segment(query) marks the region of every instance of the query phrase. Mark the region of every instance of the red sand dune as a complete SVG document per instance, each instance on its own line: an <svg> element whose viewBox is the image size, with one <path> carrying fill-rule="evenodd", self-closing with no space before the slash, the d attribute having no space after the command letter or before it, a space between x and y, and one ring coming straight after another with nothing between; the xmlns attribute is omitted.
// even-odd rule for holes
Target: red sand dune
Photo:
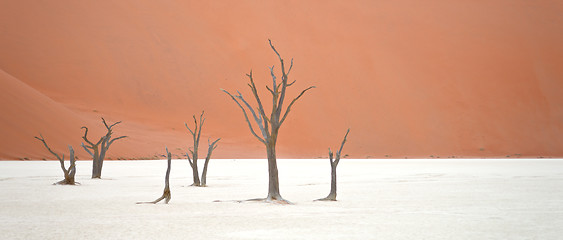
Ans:
<svg viewBox="0 0 563 240"><path fill-rule="evenodd" d="M190 138L182 123L191 121L191 115L206 111L205 137L222 138L214 157L227 158L265 158L265 150L251 135L237 106L220 89L239 90L251 100L245 75L251 68L264 97L267 92L263 85L271 83L267 66L280 65L266 42L270 37L286 61L293 57L295 65L290 78L299 80L289 91L290 98L309 85L318 86L298 101L280 133L278 151L279 157L292 158L327 157L327 147L337 148L348 126L352 129L344 152L355 158L454 156L459 157L539 156L563 157L563 6L561 1L494 0L490 1L406 0L396 1L67 1L0 1L0 131L0 159L53 158L34 137L41 132L56 151L67 152L66 144L74 145L80 159L89 158L79 147L83 124L94 130L90 135L99 137L103 132L100 116L110 121L124 121L115 128L116 135L129 135L127 139L116 142L108 154L112 158L142 158L162 154L166 145L178 156L190 146Z"/></svg>

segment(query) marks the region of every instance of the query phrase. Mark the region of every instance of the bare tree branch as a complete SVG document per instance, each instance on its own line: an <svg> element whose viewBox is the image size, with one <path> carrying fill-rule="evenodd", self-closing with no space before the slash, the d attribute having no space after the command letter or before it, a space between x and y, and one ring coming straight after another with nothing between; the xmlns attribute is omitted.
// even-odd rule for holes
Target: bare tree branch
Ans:
<svg viewBox="0 0 563 240"><path fill-rule="evenodd" d="M59 161L64 161L64 158L62 158L56 153L52 150L50 148L47 144L43 136L40 133L40 138L36 136L33 138L35 138L41 141L50 153L54 155ZM63 164L63 168L64 170L64 166Z"/></svg>
<svg viewBox="0 0 563 240"><path fill-rule="evenodd" d="M90 154L93 158L94 156L94 154L87 148L91 148L86 146L85 147L84 143L81 143L81 145L88 154Z"/></svg>
<svg viewBox="0 0 563 240"><path fill-rule="evenodd" d="M210 144L209 145L209 140L208 138L208 143L209 147L213 150L217 147L216 143L220 140L222 139L220 138L216 140Z"/></svg>
<svg viewBox="0 0 563 240"><path fill-rule="evenodd" d="M199 130L197 136L197 142L199 147L199 142L201 134L201 131L203 127L205 120L204 116L203 118L204 112L203 110L201 116L200 114L200 119ZM194 118L195 120L195 115Z"/></svg>
<svg viewBox="0 0 563 240"><path fill-rule="evenodd" d="M107 147L109 147L114 141L128 137L129 136L122 136L115 138L108 142Z"/></svg>
<svg viewBox="0 0 563 240"><path fill-rule="evenodd" d="M338 165L339 162L341 157L341 154L343 147L347 140L347 137L350 131L350 128L348 128L348 129L341 144L340 148L337 153L336 156L335 164Z"/></svg>
<svg viewBox="0 0 563 240"><path fill-rule="evenodd" d="M263 130L266 134L264 135L264 139L269 133L268 118L265 114L265 112L261 101L258 95L257 89L253 80L252 73L252 71L249 75L250 83L249 85L253 94L258 105L259 114L262 115L262 119L264 119L263 124L264 125L260 124L258 125L262 125ZM242 97L242 96L239 91L239 96Z"/></svg>
<svg viewBox="0 0 563 240"><path fill-rule="evenodd" d="M275 88L271 91L275 96L274 92L278 92L277 91L278 86L276 80L277 78L274 72L274 69L275 65L271 66L273 67L267 67L270 69L270 73L272 78L272 84L273 82L272 87ZM269 90L269 88L266 84L266 88L268 88Z"/></svg>
<svg viewBox="0 0 563 240"><path fill-rule="evenodd" d="M262 119L263 114L256 114L254 110L250 104L244 99L241 93L237 91L237 93L240 95L236 96L236 97L242 101L249 110L254 118L254 119L260 130L264 139L267 138L268 134L267 133L267 125L266 127L263 125L263 117ZM266 124L267 124L267 121L264 121ZM259 112L262 110L258 109Z"/></svg>
<svg viewBox="0 0 563 240"><path fill-rule="evenodd" d="M186 127L193 136L194 134L194 133L189 127L186 122L185 125Z"/></svg>
<svg viewBox="0 0 563 240"><path fill-rule="evenodd" d="M104 139L101 139L95 144L90 141L87 139L88 129L88 128L84 126L82 127L81 128L81 129L85 129L84 136L82 137L84 140L85 141L92 146L99 145L102 141Z"/></svg>
<svg viewBox="0 0 563 240"><path fill-rule="evenodd" d="M287 116L290 111L293 104L307 91L313 88L315 88L315 86L312 86L304 90L294 99L292 101L287 108L282 119L281 118L280 124L284 122Z"/></svg>
<svg viewBox="0 0 563 240"><path fill-rule="evenodd" d="M274 71L274 66L270 67L270 71L272 79L274 90L271 90L272 96L272 113L277 111L278 105L277 107L277 102L280 94L279 89L280 85L279 86L276 82L276 77ZM284 82L280 83L280 84L284 84L282 83ZM266 87L268 88L267 84ZM273 118L272 115L271 118Z"/></svg>
<svg viewBox="0 0 563 240"><path fill-rule="evenodd" d="M288 84L287 83L287 87L289 87L293 85L296 81L295 79L294 81Z"/></svg>
<svg viewBox="0 0 563 240"><path fill-rule="evenodd" d="M274 96L275 94L273 90L271 89L266 85L266 89Z"/></svg>
<svg viewBox="0 0 563 240"><path fill-rule="evenodd" d="M115 123L108 126L108 125L103 117L102 118L103 124L104 124L107 130L111 130L113 126L117 125L118 124L122 122L120 121L119 121Z"/></svg>
<svg viewBox="0 0 563 240"><path fill-rule="evenodd" d="M251 132L261 143L266 144L265 140L259 137L254 130L250 122L247 114L245 109L243 107L237 100L234 96L227 91L223 89L220 89L224 92L229 95L232 99L239 107L243 112L244 114L245 119L248 124L249 128Z"/></svg>
<svg viewBox="0 0 563 240"><path fill-rule="evenodd" d="M191 167L193 167L193 163L190 157L189 153L186 153L186 155L188 159L188 161Z"/></svg>
<svg viewBox="0 0 563 240"><path fill-rule="evenodd" d="M293 57L291 60L290 66L288 70L286 75L289 75L292 69L293 65Z"/></svg>
<svg viewBox="0 0 563 240"><path fill-rule="evenodd" d="M286 89L288 85L287 82L288 77L288 73L286 73L285 68L284 61L281 56L275 48L272 43L270 39L269 38L269 43L271 47L278 57L280 62L281 67L282 77L281 90L278 96L277 95L278 99L273 99L278 102L276 103L278 104L274 103L275 108L272 111L271 118L276 118L279 123L278 125L281 125L281 122L279 119L280 118L282 109L285 98ZM293 60L292 58L290 68L292 68L293 64ZM273 70L272 73L273 75Z"/></svg>
<svg viewBox="0 0 563 240"><path fill-rule="evenodd" d="M278 57L280 61L284 61L283 60L278 52L273 45L270 39L268 39L269 43L269 44Z"/></svg>
<svg viewBox="0 0 563 240"><path fill-rule="evenodd" d="M334 164L333 157L333 153L330 147L329 149L329 159L331 166Z"/></svg>

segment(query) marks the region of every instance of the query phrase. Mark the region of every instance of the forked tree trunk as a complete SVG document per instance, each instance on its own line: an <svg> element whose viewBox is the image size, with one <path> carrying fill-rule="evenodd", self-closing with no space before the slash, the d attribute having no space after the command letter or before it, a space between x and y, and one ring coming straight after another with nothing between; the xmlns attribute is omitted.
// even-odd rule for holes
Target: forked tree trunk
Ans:
<svg viewBox="0 0 563 240"><path fill-rule="evenodd" d="M171 168L171 154L166 147L167 157L167 168L165 176L165 187L163 193L161 197L151 202L137 202L137 204L155 204L159 202L164 199L165 200L165 204L168 204L171 199L171 193L169 183L169 179Z"/></svg>
<svg viewBox="0 0 563 240"><path fill-rule="evenodd" d="M313 86L309 87L304 90L288 104L283 113L283 106L287 87L292 86L295 82L288 83L288 76L291 71L293 64L293 58L291 64L286 72L284 61L269 39L270 46L279 58L281 67L281 84L276 82L276 78L273 65L270 69L272 80L272 87L265 86L272 96L272 112L267 116L266 114L253 79L252 71L247 75L250 81L248 85L252 92L258 106L257 108L252 107L244 98L240 92L235 96L227 91L222 89L222 91L229 95L232 99L242 110L246 121L251 132L257 139L265 145L267 153L268 163L269 180L268 195L264 200L282 203L290 203L281 197L279 186L279 182L275 147L279 129L282 124L285 120L293 105L305 92L315 87ZM249 116L253 118L255 124L260 131L255 131L254 127L249 119Z"/></svg>
<svg viewBox="0 0 563 240"><path fill-rule="evenodd" d="M60 156L49 148L47 144L42 135L40 135L41 137L42 138L36 137L35 138L43 142L44 145L51 154L52 154L59 160L60 164L62 170L64 175L64 179L58 182L57 182L53 184L60 185L74 185L78 184L75 180L76 167L75 160L74 151L71 145L68 146L70 155L70 165L68 169L65 167L64 158L64 153L62 157Z"/></svg>
<svg viewBox="0 0 563 240"><path fill-rule="evenodd" d="M204 113L203 111L199 118L199 125L195 115L193 116L195 127L193 132L190 127L185 123L186 128L187 128L192 136L194 144L193 149L188 151L192 153L190 158L190 153L186 153L190 166L192 169L193 182L192 186L205 187L206 185L207 170L211 155L213 151L217 146L216 144L220 139L215 140L212 144L208 138L208 152L206 157L202 174L200 179L197 162L198 162L198 156L199 144L201 133L205 120L205 118L203 117Z"/></svg>
<svg viewBox="0 0 563 240"><path fill-rule="evenodd" d="M93 161L92 174L92 178L101 178L103 163L106 153L111 145L115 140L122 139L128 136L122 136L112 139L113 130L111 129L118 124L122 122L120 121L110 125L107 124L104 118L101 119L107 131L106 135L102 136L98 141L99 142L94 143L88 140L87 136L88 132L88 128L83 125L82 129L85 129L84 136L82 137L84 141L89 145L87 147L83 142L82 145L83 149L92 156Z"/></svg>
<svg viewBox="0 0 563 240"><path fill-rule="evenodd" d="M340 148L336 154L336 158L334 160L333 157L333 153L329 147L329 160L331 168L331 189L329 194L326 198L317 199L317 201L336 201L337 191L337 174L336 169L338 165L341 158L341 152L345 143L346 143L347 137L350 130L351 129L348 129L344 138L341 144Z"/></svg>
<svg viewBox="0 0 563 240"><path fill-rule="evenodd" d="M185 123L186 128L188 129L192 136L193 140L193 150L188 150L192 153L190 158L190 153L186 153L190 166L192 169L193 182L192 186L201 186L199 175L198 166L198 158L199 142L203 125L205 121L205 118L203 118L204 112L201 113L199 120L199 124L194 114L193 116L195 127L193 132L189 126Z"/></svg>
<svg viewBox="0 0 563 240"><path fill-rule="evenodd" d="M55 184L73 185L77 184L75 181L76 166L75 162L76 160L74 150L69 144L68 149L69 147L69 153L70 157L69 162L70 160L70 165L67 171L65 171L65 179ZM61 162L61 166L64 170L64 158L63 161L59 161Z"/></svg>

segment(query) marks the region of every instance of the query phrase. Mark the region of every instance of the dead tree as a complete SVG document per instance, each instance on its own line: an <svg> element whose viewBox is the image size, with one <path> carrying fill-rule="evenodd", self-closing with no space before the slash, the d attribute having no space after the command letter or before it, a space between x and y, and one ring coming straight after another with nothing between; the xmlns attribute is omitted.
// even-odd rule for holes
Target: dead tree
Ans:
<svg viewBox="0 0 563 240"><path fill-rule="evenodd" d="M268 196L263 200L270 201L288 202L282 198L280 193L276 155L276 144L278 136L278 131L288 115L294 103L307 91L315 87L312 86L305 89L287 105L287 108L283 111L286 92L287 88L293 85L295 81L288 83L288 78L293 66L293 58L288 69L286 70L284 61L269 39L269 45L278 57L281 65L281 82L277 84L273 66L269 67L272 79L272 87L265 86L272 96L272 108L271 113L267 116L253 79L252 71L247 75L250 81L249 85L257 104L256 112L254 108L244 99L241 93L237 91L238 95L235 96L227 91L222 89L223 92L227 93L243 112L244 116L252 135L265 145L267 154L269 179ZM260 135L255 131L253 126L249 119L248 111L260 131Z"/></svg>
<svg viewBox="0 0 563 240"><path fill-rule="evenodd" d="M54 183L56 185L74 185L79 184L75 181L75 177L76 169L74 151L71 145L68 146L70 154L70 165L67 170L66 166L65 168L64 158L64 154L63 153L62 157L50 149L50 148L47 144L43 136L40 133L40 137L35 136L36 139L40 140L51 154L52 154L59 160L61 168L63 171L64 175L64 179L58 182Z"/></svg>
<svg viewBox="0 0 563 240"><path fill-rule="evenodd" d="M126 137L128 136L122 136L112 139L113 127L122 122L120 121L110 125L109 126L106 122L104 118L101 119L107 131L107 133L103 136L95 143L91 142L87 137L88 131L87 127L83 126L82 129L85 129L83 140L89 145L87 146L83 143L81 144L85 151L92 156L93 160L92 178L101 178L103 163L106 154L109 148L113 143L115 141Z"/></svg>
<svg viewBox="0 0 563 240"><path fill-rule="evenodd" d="M202 128L205 121L205 118L203 118L204 112L201 113L199 120L199 125L198 127L198 122L194 114L193 117L195 125L194 131L193 132L185 122L186 127L192 135L193 139L193 149L188 149L191 153L192 157L191 158L189 153L186 153L187 158L190 165L192 169L193 181L192 187L193 186L199 186L201 185L199 175L197 163L198 163L198 154L199 142Z"/></svg>
<svg viewBox="0 0 563 240"><path fill-rule="evenodd" d="M320 199L317 199L317 201L336 201L337 191L336 193L337 187L337 180L336 169L341 157L341 153L344 145L346 142L347 137L350 130L351 129L348 129L339 149L336 154L336 158L334 160L333 158L333 153L331 149L329 147L329 158L331 169L331 190L328 196L324 198Z"/></svg>
<svg viewBox="0 0 563 240"><path fill-rule="evenodd" d="M137 204L155 204L159 202L164 199L165 200L165 204L168 204L171 198L171 194L169 184L169 179L171 167L171 155L166 146L167 160L167 169L165 177L165 187L163 193L161 197L151 202L137 202Z"/></svg>
<svg viewBox="0 0 563 240"><path fill-rule="evenodd" d="M208 152L205 160L204 167L201 179L200 180L198 166L198 158L199 144L201 133L205 119L203 116L204 112L203 111L199 118L199 126L198 121L195 116L193 116L195 127L193 131L190 128L186 122L185 125L188 130L191 134L193 138L193 149L189 149L190 153L186 153L187 158L190 165L192 169L193 181L192 186L205 187L206 185L206 180L208 164L213 150L217 147L216 144L220 139L215 140L213 143L209 144L209 138L208 141ZM189 156L191 152L191 157Z"/></svg>
<svg viewBox="0 0 563 240"><path fill-rule="evenodd" d="M201 185L199 185L203 187L207 186L206 183L207 172L208 166L213 150L217 147L217 143L220 139L220 138L218 139L213 142L211 144L209 138L208 141L208 152L204 163L204 167L202 172L201 181Z"/></svg>

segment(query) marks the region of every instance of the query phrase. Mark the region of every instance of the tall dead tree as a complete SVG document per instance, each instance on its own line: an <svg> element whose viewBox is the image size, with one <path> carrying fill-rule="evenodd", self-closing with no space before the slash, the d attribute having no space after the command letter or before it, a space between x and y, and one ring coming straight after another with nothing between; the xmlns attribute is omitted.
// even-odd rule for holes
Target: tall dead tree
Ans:
<svg viewBox="0 0 563 240"><path fill-rule="evenodd" d="M83 140L89 145L87 146L83 143L81 144L85 151L92 156L93 160L92 178L101 178L103 163L106 154L109 148L113 143L115 141L126 137L128 136L122 136L112 139L113 127L122 122L119 121L110 125L107 124L104 118L101 119L107 131L105 135L100 138L96 143L91 142L87 137L88 131L87 127L83 126L82 129L85 129Z"/></svg>
<svg viewBox="0 0 563 240"><path fill-rule="evenodd" d="M79 184L75 181L75 177L76 169L74 151L71 145L68 146L70 154L70 165L67 170L66 166L65 168L64 158L64 154L60 156L52 150L50 148L47 144L43 136L40 133L40 137L35 136L36 139L40 140L51 154L52 154L59 160L61 168L63 171L64 175L64 179L58 182L57 182L53 184L60 185L74 185Z"/></svg>
<svg viewBox="0 0 563 240"><path fill-rule="evenodd" d="M204 112L203 111L199 118L199 125L195 115L193 116L195 127L193 131L190 128L186 122L185 125L191 134L193 138L193 149L189 149L190 153L186 153L187 158L190 165L192 169L193 181L192 186L205 187L206 183L207 170L211 155L213 151L217 146L216 145L220 138L216 140L211 144L208 138L208 152L205 161L201 179L200 180L199 174L198 165L198 158L199 144L201 133L205 119L203 116Z"/></svg>
<svg viewBox="0 0 563 240"><path fill-rule="evenodd" d="M269 39L269 45L278 57L281 65L281 82L277 83L274 71L274 66L269 67L272 79L272 87L265 86L272 96L272 108L271 113L267 116L253 79L252 71L247 75L250 81L249 85L257 104L256 112L254 108L244 99L241 93L237 91L238 95L235 96L227 91L222 89L223 92L227 93L243 112L244 116L252 135L265 145L267 154L269 179L268 196L263 200L270 201L288 202L282 198L280 193L276 155L276 144L278 136L278 131L288 115L294 103L307 91L316 87L312 86L305 89L287 105L287 108L283 112L283 105L285 100L287 88L293 85L296 81L288 83L288 78L293 66L293 59L291 59L291 63L286 72L284 61ZM249 119L247 109L261 133L261 136L258 135Z"/></svg>
<svg viewBox="0 0 563 240"><path fill-rule="evenodd" d="M331 190L328 196L324 198L320 199L316 199L319 201L336 201L337 191L336 193L337 187L337 180L336 169L339 163L341 157L341 153L344 145L346 142L347 137L350 130L351 129L348 129L339 149L336 154L336 158L333 159L333 153L331 149L329 147L329 158L331 169Z"/></svg>
<svg viewBox="0 0 563 240"><path fill-rule="evenodd" d="M169 184L169 179L171 167L171 155L166 146L167 160L167 168L165 176L165 187L163 193L161 197L151 202L137 202L137 204L145 204L143 203L151 204L155 204L159 202L164 199L165 200L165 204L168 204L171 198L171 194Z"/></svg>

